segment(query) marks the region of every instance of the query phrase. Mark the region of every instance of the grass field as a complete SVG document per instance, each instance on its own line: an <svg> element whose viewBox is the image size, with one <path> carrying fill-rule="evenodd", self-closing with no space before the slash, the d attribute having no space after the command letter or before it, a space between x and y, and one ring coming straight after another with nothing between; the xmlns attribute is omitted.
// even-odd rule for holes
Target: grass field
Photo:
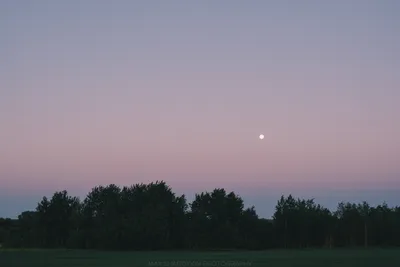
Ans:
<svg viewBox="0 0 400 267"><path fill-rule="evenodd" d="M60 250L0 250L0 267L104 267L129 267L146 266L150 267L173 266L219 266L230 267L249 266L272 267L292 267L301 266L308 267L321 266L353 267L358 266L367 267L369 266L396 267L400 266L400 249L338 249L336 250L309 250L246 252L115 252Z"/></svg>

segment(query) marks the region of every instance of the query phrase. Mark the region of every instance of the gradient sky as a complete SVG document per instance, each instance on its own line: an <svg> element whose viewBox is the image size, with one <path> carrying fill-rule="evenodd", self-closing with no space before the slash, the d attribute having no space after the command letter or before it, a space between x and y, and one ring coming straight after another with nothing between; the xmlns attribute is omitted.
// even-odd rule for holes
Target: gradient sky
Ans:
<svg viewBox="0 0 400 267"><path fill-rule="evenodd" d="M71 194L83 197L94 185L114 183L121 186L164 179L177 193L186 193L191 200L195 192L221 187L237 192L244 198L246 206L254 205L261 216L270 217L279 195L291 193L300 197L313 198L330 208L335 208L339 201L368 201L374 205L387 201L390 206L400 204L400 16L400 1L316 1L123 1L79 0L57 1L1 0L0 5L0 216L15 216L23 210L34 208L43 195L49 196L56 190L67 189ZM260 132L266 136L264 140L257 139Z"/></svg>

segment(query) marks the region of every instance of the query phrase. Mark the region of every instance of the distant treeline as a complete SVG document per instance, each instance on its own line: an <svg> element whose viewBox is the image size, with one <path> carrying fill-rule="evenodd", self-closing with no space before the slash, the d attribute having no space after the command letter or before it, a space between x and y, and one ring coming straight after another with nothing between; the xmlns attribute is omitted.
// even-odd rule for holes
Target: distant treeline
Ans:
<svg viewBox="0 0 400 267"><path fill-rule="evenodd" d="M188 204L184 195L176 196L163 181L149 184L139 184L122 188L112 184L105 187L101 186L93 188L83 201L71 196L65 191L55 193L50 200L45 197L38 204L36 210L23 212L16 220L8 219L0 219L0 243L2 247L19 248L56 248L134 250L193 249L255 249L290 248L360 246L400 246L400 207L389 208L385 203L372 208L365 202L359 204L339 203L336 211L332 212L310 200L296 199L290 195L286 197L282 196L277 202L272 220L259 218L253 207L245 209L241 198L233 192L228 193L223 189L197 194L194 201Z"/></svg>

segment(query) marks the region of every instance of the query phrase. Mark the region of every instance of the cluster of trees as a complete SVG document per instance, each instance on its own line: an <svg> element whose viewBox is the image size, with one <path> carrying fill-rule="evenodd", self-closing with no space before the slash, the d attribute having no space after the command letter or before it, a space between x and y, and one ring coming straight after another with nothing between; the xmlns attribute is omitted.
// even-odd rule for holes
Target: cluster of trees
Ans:
<svg viewBox="0 0 400 267"><path fill-rule="evenodd" d="M364 202L359 204L339 203L337 210L333 212L315 203L313 199L308 200L296 199L290 195L278 200L272 220L259 218L253 207L245 209L242 199L233 192L227 193L223 188L195 195L195 201L188 204L184 195L178 196L172 192L171 188L162 182L135 185L121 188L115 185L99 186L92 189L83 201L70 195L65 191L57 192L49 199L45 197L38 204L36 210L23 212L16 220L8 219L0 219L0 244L5 247L15 247L97 249L140 250L173 249L252 249L363 246L400 246L400 207L390 208L385 204L373 207Z"/></svg>

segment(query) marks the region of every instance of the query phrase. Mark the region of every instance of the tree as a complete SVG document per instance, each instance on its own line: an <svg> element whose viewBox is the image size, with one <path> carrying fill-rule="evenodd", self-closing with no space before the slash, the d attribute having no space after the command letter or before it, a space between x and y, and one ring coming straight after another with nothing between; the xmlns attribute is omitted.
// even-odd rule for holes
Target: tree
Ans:
<svg viewBox="0 0 400 267"><path fill-rule="evenodd" d="M67 191L55 192L51 198L43 197L34 211L26 211L20 214L17 219L0 219L0 245L7 247L19 247L134 250L176 249L252 249L326 247L355 246L400 246L400 206L389 208L386 203L373 207L366 202L358 203L339 203L336 211L332 212L320 205L315 203L314 199L297 199L292 196L282 196L277 202L272 220L259 218L254 207L245 208L242 198L233 192L228 193L222 188L217 188L210 192L197 193L192 203L188 204L184 195L175 195L170 187L163 181L147 184L137 184L121 188L114 184L94 187L81 203L78 198L68 195Z"/></svg>
<svg viewBox="0 0 400 267"><path fill-rule="evenodd" d="M358 204L357 208L359 213L363 219L364 227L364 246L367 247L368 247L368 229L369 219L371 211L369 204L365 201L363 201L362 204Z"/></svg>
<svg viewBox="0 0 400 267"><path fill-rule="evenodd" d="M80 204L78 198L69 196L66 190L59 192L55 192L50 201L45 196L39 204L36 209L38 217L39 227L38 227L43 237L42 244L47 247L65 247L71 231L71 215L78 209Z"/></svg>
<svg viewBox="0 0 400 267"><path fill-rule="evenodd" d="M228 195L224 189L217 188L212 191L196 195L194 200L191 205L190 221L192 225L192 231L196 232L194 239L195 246L203 246L206 244L210 244L213 248L226 247L231 247L236 245L239 237L238 232L239 223L243 212L243 200L232 192L231 191Z"/></svg>

